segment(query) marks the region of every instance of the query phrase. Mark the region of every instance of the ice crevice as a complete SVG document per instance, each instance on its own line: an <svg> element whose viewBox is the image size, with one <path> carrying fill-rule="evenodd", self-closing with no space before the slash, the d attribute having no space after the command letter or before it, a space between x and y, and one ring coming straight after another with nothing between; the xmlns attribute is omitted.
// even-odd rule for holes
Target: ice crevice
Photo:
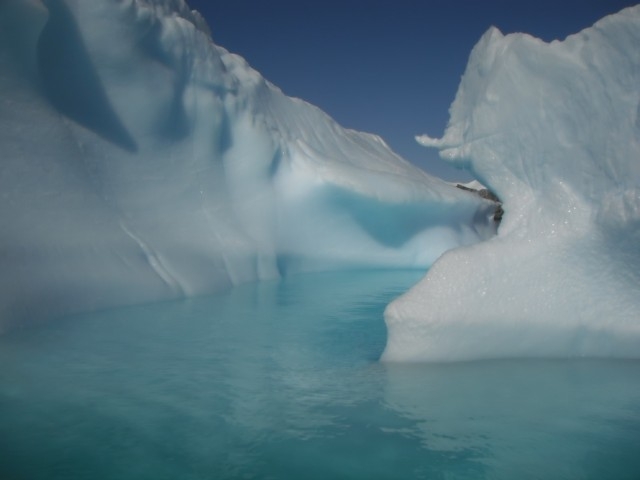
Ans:
<svg viewBox="0 0 640 480"><path fill-rule="evenodd" d="M160 255L153 251L153 249L131 231L121 219L120 224L121 229L138 245L147 263L163 282L168 286L175 297L182 297L187 296L189 292L184 287L178 279L171 273Z"/></svg>

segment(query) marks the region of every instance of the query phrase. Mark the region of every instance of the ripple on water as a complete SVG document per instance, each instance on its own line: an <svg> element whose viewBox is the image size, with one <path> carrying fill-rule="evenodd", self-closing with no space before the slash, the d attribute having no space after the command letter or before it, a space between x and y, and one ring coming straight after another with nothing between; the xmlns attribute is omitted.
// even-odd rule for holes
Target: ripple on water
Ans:
<svg viewBox="0 0 640 480"><path fill-rule="evenodd" d="M213 297L120 309L68 318L45 327L13 333L0 338L0 479L87 479L358 478L534 479L638 479L640 472L640 361L503 361L432 365L386 365L376 362L384 347L386 332L382 316L385 305L419 279L418 272L363 272L295 276L283 281L247 285Z"/></svg>

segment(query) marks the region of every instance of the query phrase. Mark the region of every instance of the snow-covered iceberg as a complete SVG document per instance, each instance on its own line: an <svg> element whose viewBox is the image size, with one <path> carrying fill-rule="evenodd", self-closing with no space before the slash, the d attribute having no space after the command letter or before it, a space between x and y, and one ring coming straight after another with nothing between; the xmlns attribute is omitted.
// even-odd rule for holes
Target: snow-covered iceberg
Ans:
<svg viewBox="0 0 640 480"><path fill-rule="evenodd" d="M575 356L640 357L640 5L603 19L591 27L562 41L548 43L524 34L503 35L495 28L490 29L474 48L450 111L450 121L443 138L418 137L423 145L440 148L442 158L469 170L504 202L504 216L497 236L487 242L446 252L418 285L387 308L388 343L383 358L389 361L439 361L502 357Z"/></svg>
<svg viewBox="0 0 640 480"><path fill-rule="evenodd" d="M488 218L492 205L421 172L394 154L379 137L341 128L320 110L300 100L287 97L248 66L243 59L213 44L204 19L180 0L4 0L0 8L0 330L18 322L32 322L71 312L208 293L247 281L276 277L293 271L369 267L427 267L447 248L473 243L494 233Z"/></svg>

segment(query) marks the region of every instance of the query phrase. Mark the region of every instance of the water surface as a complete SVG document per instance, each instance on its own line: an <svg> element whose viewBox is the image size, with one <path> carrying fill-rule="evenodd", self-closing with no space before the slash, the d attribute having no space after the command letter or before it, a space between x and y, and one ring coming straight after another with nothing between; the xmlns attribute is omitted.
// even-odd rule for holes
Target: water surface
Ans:
<svg viewBox="0 0 640 480"><path fill-rule="evenodd" d="M68 318L43 327L11 333L0 339L0 479L79 479L321 479L342 478L365 479L640 479L640 361L503 361L432 365L388 365L377 363L387 337L382 314L385 305L421 277L417 272L363 272L293 276L283 281L247 285L218 296L128 308Z"/></svg>

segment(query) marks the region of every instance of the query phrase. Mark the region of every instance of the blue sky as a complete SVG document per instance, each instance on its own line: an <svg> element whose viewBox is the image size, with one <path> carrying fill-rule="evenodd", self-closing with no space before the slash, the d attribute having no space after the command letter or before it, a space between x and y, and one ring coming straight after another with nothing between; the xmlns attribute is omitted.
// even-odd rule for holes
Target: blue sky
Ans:
<svg viewBox="0 0 640 480"><path fill-rule="evenodd" d="M619 0L366 0L318 1L296 0L187 0L190 6L203 14L209 23L215 43L241 56L288 95L299 97L320 107L343 126L380 135L400 155L433 174L449 180L469 180L469 176L446 165L434 152L417 145L412 137L417 134L441 135L448 120L448 109L453 99L470 51L479 38L493 24L504 33L523 31L547 40L560 39L591 25L600 18L638 2Z"/></svg>

